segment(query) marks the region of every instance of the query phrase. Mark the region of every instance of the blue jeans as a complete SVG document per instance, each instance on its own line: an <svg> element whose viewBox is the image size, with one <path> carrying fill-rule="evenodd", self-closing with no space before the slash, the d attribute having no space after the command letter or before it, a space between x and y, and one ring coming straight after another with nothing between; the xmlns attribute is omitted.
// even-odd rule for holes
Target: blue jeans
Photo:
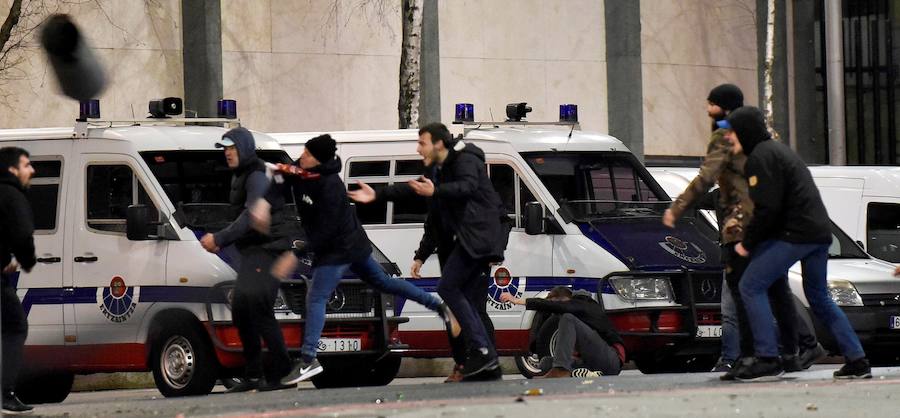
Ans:
<svg viewBox="0 0 900 418"><path fill-rule="evenodd" d="M441 303L439 299L408 282L404 280L389 277L378 263L370 256L365 260L347 264L327 265L317 266L312 273L312 279L306 297L306 317L301 355L307 360L315 359L317 352L317 346L325 323L326 307L327 303L335 289L348 269L365 282L381 292L401 296L421 304L432 311L437 311Z"/></svg>
<svg viewBox="0 0 900 418"><path fill-rule="evenodd" d="M745 304L753 334L756 357L777 357L779 353L775 321L767 295L768 289L774 281L787 274L788 269L799 260L801 262L804 292L814 315L823 323L827 325L834 336L843 355L848 362L866 357L858 338L845 315L832 300L827 289L827 276L828 244L796 244L778 240L770 240L762 243L755 249L750 262L740 281L740 292Z"/></svg>
<svg viewBox="0 0 900 418"><path fill-rule="evenodd" d="M741 353L740 344L740 334L738 326L738 318L737 307L727 282L723 278L721 302L722 326L721 347L721 361L734 363L739 358Z"/></svg>

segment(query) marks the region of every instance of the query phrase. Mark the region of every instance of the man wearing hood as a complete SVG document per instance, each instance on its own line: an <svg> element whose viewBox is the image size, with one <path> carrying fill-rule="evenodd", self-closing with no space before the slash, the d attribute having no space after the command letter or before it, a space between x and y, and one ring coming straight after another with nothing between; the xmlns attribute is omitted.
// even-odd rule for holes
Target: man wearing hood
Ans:
<svg viewBox="0 0 900 418"><path fill-rule="evenodd" d="M567 287L559 286L551 290L546 298L517 298L509 293L502 293L501 301L525 306L527 310L537 311L552 314L560 314L559 325L553 340L553 367L542 378L559 378L572 377L572 369L578 365L592 371L598 371L603 375L619 375L626 358L623 341L610 322L603 307L593 299L591 293L583 289L574 292ZM573 358L575 352L579 353L580 359L576 362Z"/></svg>
<svg viewBox="0 0 900 418"><path fill-rule="evenodd" d="M722 356L714 371L724 371L723 380L733 380L737 370L735 366L737 358L750 358L753 353L753 337L739 289L739 281L748 263L747 259L739 256L734 252L735 245L743 239L745 228L752 217L754 204L749 195L747 180L743 176L747 157L741 152L733 152L732 146L725 136L727 129L719 126L731 112L743 105L742 91L734 84L722 84L712 89L708 95L707 112L713 122L707 153L697 175L679 197L675 199L663 217L663 223L674 228L676 220L686 211L706 199L706 193L718 182L717 199L714 205L719 223L722 258L726 272L724 281L721 305L723 319ZM792 372L805 369L825 354L809 327L797 316L793 302L793 297L786 276L776 280L769 290L769 295L773 302L779 326L784 356L785 368Z"/></svg>
<svg viewBox="0 0 900 418"><path fill-rule="evenodd" d="M726 134L733 147L733 152L744 152L748 157L745 170L750 196L755 205L752 218L746 228L743 240L735 246L735 252L744 257L750 257L750 261L740 281L740 291L745 303L752 330L756 357L736 373L739 380L760 380L779 376L784 372L778 358L777 334L767 292L772 283L784 275L794 263L801 261L804 292L814 314L834 335L846 363L840 370L834 372L834 378L871 378L871 370L860 342L846 316L831 299L826 285L828 252L832 237L828 214L806 164L787 146L771 139L762 112L754 107L742 107L728 116L727 122L731 129Z"/></svg>
<svg viewBox="0 0 900 418"><path fill-rule="evenodd" d="M33 235L34 229L32 209L25 193L34 173L27 150L15 147L0 148L0 270L0 305L2 314L2 410L4 414L15 414L30 413L34 408L22 403L15 394L15 387L23 357L24 345L28 332L27 316L16 293L19 268L29 273L36 263L36 259Z"/></svg>
<svg viewBox="0 0 900 418"><path fill-rule="evenodd" d="M304 151L294 166L280 167L280 171L291 175L285 176L285 184L291 187L301 220L302 225L306 232L308 241L304 248L283 254L272 270L277 277L285 277L296 268L299 253L309 251L314 254L312 277L307 294L306 305L307 312L301 351L301 358L289 375L282 379L282 384L293 384L310 378L322 372L323 368L317 360L317 347L324 326L327 302L348 269L365 282L382 292L401 296L419 303L449 320L449 308L435 297L406 281L388 277L381 266L372 256L372 246L348 198L346 188L338 173L341 169L341 160L336 154L336 141L326 134L311 139L305 144Z"/></svg>
<svg viewBox="0 0 900 418"><path fill-rule="evenodd" d="M273 263L282 250L289 248L290 237L283 237L278 234L264 234L252 229L250 209L264 201L271 206L272 215L271 230L278 231L284 223L282 212L284 201L281 188L273 185L267 176L265 163L257 157L255 143L252 133L244 128L240 127L227 131L214 146L224 149L227 166L233 172L229 202L239 215L229 226L214 234L208 233L201 238L201 244L206 250L214 253L227 246L234 244L240 255L236 284L231 305L233 321L238 330L246 363L244 381L228 390L234 392L280 389L279 380L290 372L291 365L280 326L274 315L274 304L281 282L269 272ZM265 341L271 360L271 369L266 371L266 385L260 384L263 370L261 340Z"/></svg>
<svg viewBox="0 0 900 418"><path fill-rule="evenodd" d="M484 283L489 280L484 273L491 263L502 261L509 234L509 225L501 220L506 217L500 198L487 175L484 152L476 146L454 139L445 124L433 123L420 128L417 150L424 160L436 164L433 178L425 176L407 183L413 193L430 199L429 222L439 222L439 226L425 233L437 231L441 236L435 239L440 254L442 248L449 253L441 269L441 278L438 285L438 294L449 305L459 322L468 352L461 373L464 380L473 380L494 374L499 367L496 351L483 318L479 313L485 303ZM375 200L377 196L371 188L362 184L360 193L354 192L353 199L365 203Z"/></svg>

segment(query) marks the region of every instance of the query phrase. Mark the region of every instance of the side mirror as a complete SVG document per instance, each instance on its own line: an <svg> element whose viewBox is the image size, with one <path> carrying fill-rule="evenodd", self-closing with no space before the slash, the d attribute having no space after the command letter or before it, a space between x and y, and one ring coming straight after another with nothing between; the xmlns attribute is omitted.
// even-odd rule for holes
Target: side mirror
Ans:
<svg viewBox="0 0 900 418"><path fill-rule="evenodd" d="M865 251L865 246L863 242L859 240L857 240L856 243L860 249Z"/></svg>
<svg viewBox="0 0 900 418"><path fill-rule="evenodd" d="M544 219L543 208L541 204L537 202L528 202L525 206L524 221L526 234L531 235L538 235L544 233Z"/></svg>
<svg viewBox="0 0 900 418"><path fill-rule="evenodd" d="M150 208L146 205L132 205L127 208L126 217L126 235L129 240L134 241L139 241L150 240L151 231Z"/></svg>

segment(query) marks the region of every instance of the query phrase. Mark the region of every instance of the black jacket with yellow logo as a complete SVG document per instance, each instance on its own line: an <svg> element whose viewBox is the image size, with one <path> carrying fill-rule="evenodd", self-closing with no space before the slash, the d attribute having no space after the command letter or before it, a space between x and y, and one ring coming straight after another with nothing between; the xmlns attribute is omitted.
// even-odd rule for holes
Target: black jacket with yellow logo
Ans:
<svg viewBox="0 0 900 418"><path fill-rule="evenodd" d="M746 230L743 242L744 247L750 251L765 240L775 239L795 243L830 243L832 239L830 223L826 209L809 170L799 156L784 144L771 139L765 127L765 120L757 108L746 107L737 110L727 117L748 157L745 168L745 175L748 181L750 196L755 205L752 218Z"/></svg>

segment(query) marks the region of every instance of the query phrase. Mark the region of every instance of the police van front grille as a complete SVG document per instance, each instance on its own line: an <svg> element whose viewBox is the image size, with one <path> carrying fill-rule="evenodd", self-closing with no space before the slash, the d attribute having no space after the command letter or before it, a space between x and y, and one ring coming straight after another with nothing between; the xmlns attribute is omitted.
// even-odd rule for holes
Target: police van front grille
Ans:
<svg viewBox="0 0 900 418"><path fill-rule="evenodd" d="M364 283L342 282L332 294L329 299L326 306L326 314L328 318L374 317L376 304L378 300L376 292ZM285 300L293 313L306 316L306 300L307 288L304 282L282 286L282 290L285 296Z"/></svg>
<svg viewBox="0 0 900 418"><path fill-rule="evenodd" d="M887 293L885 294L865 294L861 295L864 306L900 306L900 294L895 294Z"/></svg>

